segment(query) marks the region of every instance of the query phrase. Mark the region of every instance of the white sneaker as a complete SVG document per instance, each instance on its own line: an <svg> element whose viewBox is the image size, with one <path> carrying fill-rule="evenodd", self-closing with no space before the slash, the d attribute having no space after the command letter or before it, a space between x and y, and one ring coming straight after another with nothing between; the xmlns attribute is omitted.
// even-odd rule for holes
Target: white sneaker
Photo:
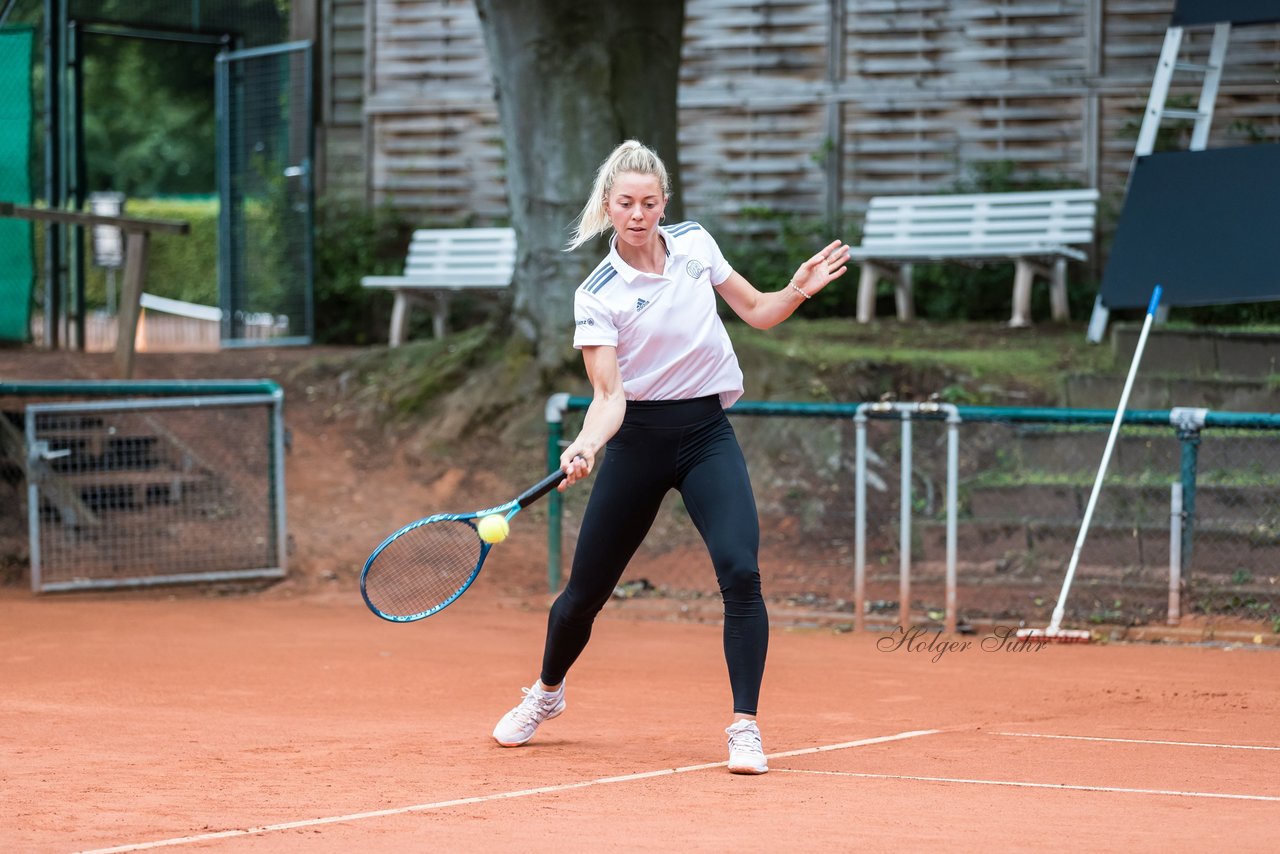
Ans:
<svg viewBox="0 0 1280 854"><path fill-rule="evenodd" d="M560 715L566 706L563 681L555 692L543 691L538 682L532 688L522 688L523 701L500 719L493 732L493 737L503 747L515 747L523 745L531 739L542 722Z"/></svg>
<svg viewBox="0 0 1280 854"><path fill-rule="evenodd" d="M767 772L768 768L762 745L762 741L759 729L755 721L743 719L734 723L726 729L730 754L727 768L731 773L744 774L762 774Z"/></svg>

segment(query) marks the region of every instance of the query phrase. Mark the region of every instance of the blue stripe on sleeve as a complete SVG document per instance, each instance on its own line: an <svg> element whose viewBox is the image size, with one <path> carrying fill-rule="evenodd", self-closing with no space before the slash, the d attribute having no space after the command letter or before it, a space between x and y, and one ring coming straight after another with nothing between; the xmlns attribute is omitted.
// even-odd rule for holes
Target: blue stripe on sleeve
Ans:
<svg viewBox="0 0 1280 854"><path fill-rule="evenodd" d="M700 224L695 221L686 221L673 225L666 230L674 236L679 236L684 234L701 228Z"/></svg>
<svg viewBox="0 0 1280 854"><path fill-rule="evenodd" d="M607 282L617 275L617 272L612 265L606 263L603 268L599 269L588 278L581 287L589 293L598 293Z"/></svg>

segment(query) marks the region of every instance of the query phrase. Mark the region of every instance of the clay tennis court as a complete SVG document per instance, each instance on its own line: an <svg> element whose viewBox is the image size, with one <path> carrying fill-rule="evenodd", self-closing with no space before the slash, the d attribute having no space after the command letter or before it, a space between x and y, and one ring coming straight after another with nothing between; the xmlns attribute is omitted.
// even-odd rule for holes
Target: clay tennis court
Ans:
<svg viewBox="0 0 1280 854"><path fill-rule="evenodd" d="M471 506L475 495L506 495L514 485L476 465L429 472L420 460L386 457L378 440L333 417L324 396L294 382L287 393L294 438L288 469L290 532L295 544L289 580L259 591L194 588L35 597L16 579L0 589L0 850L34 852L113 850L268 851L505 850L549 845L559 850L911 850L1052 845L1135 850L1272 850L1280 806L1280 650L1248 642L1216 645L1096 644L1014 648L983 630L945 648L932 632L901 645L888 629L859 633L804 627L778 606L760 712L772 772L756 778L728 775L723 735L730 705L718 624L673 617L645 599L611 603L569 681L569 708L522 749L499 749L488 733L536 675L546 615L545 540L531 524L496 551L473 589L439 615L408 626L379 621L363 607L355 576L372 540L403 520L406 507ZM291 376L284 354L262 362L232 352L195 363L182 357L141 357L143 376ZM107 358L26 352L6 373L24 377L103 376L111 369Z"/></svg>
<svg viewBox="0 0 1280 854"><path fill-rule="evenodd" d="M544 624L544 599L505 597L483 578L447 611L420 623L396 626L369 615L354 589L301 594L279 590L214 598L199 592L34 597L14 587L0 592L0 778L3 794L0 849L29 852L103 850L282 851L504 850L549 845L558 850L851 850L873 844L887 850L1042 846L1140 850L1273 850L1280 809L1280 656L1272 649L1224 646L1051 645L1035 651L969 635L970 648L941 648L931 633L901 646L885 632L775 629L760 714L772 771L757 778L727 774L721 734L729 707L718 626L636 619L608 609L569 683L569 709L522 749L499 749L488 736L494 722L535 675Z"/></svg>

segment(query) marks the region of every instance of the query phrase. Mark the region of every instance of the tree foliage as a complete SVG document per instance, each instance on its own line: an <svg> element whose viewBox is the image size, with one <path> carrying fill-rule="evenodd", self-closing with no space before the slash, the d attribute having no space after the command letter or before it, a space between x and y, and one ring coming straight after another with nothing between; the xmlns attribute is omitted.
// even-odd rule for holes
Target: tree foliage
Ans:
<svg viewBox="0 0 1280 854"><path fill-rule="evenodd" d="M202 194L215 191L215 56L220 49L285 41L292 0L68 0L67 15L70 21L100 22L106 26L95 31L81 30L78 36L83 54L82 93L86 187L89 191L116 190L135 196ZM225 45L192 43L164 38L162 33L191 33L228 39ZM117 25L135 35L104 32ZM147 31L161 37L137 37Z"/></svg>
<svg viewBox="0 0 1280 854"><path fill-rule="evenodd" d="M214 49L209 46L103 36L87 36L84 75L84 143L87 190L117 190L133 197L212 193L216 190L215 157Z"/></svg>

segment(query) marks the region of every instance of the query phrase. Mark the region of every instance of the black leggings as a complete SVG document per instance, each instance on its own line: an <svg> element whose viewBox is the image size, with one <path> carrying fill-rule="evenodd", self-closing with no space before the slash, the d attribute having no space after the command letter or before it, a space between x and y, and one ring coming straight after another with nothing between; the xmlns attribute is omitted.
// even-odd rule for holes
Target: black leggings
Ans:
<svg viewBox="0 0 1280 854"><path fill-rule="evenodd" d="M583 520L569 580L551 608L541 675L543 685L558 685L587 644L596 615L608 601L625 568L647 534L669 489L678 489L694 523L708 547L724 602L724 643L735 712L755 715L768 645L768 619L761 591L758 562L759 522L743 454L717 396L682 401L628 402L622 427L607 446L607 454L597 476Z"/></svg>

